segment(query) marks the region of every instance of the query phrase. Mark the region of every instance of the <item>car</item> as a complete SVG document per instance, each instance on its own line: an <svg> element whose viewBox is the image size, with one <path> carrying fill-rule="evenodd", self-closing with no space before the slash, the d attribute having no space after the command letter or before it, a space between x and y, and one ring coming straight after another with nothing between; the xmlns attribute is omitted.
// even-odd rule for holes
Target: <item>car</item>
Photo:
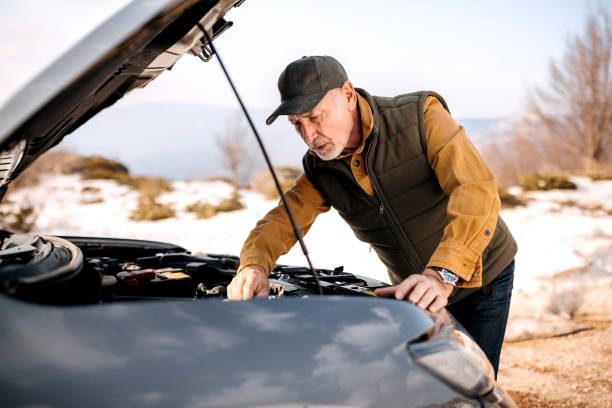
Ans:
<svg viewBox="0 0 612 408"><path fill-rule="evenodd" d="M151 241L96 237L54 236L0 230L0 360L0 402L2 406L65 406L310 407L515 407L511 398L496 384L492 367L478 346L448 312L429 313L407 302L374 297L373 290L387 284L338 269L312 269L299 266L276 265L270 277L271 296L242 302L226 301L226 288L240 264L237 256L222 254L193 254L178 245ZM145 86L187 53L208 60L215 57L210 42L233 25L223 17L244 0L143 0L132 2L82 40L17 93L0 111L0 197L8 185L41 155L103 109L107 108L135 88Z"/></svg>

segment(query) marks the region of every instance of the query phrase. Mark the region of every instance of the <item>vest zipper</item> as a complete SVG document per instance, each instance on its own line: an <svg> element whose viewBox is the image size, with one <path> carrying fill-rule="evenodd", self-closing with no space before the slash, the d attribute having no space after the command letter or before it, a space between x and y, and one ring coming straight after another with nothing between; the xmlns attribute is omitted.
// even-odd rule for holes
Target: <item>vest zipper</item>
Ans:
<svg viewBox="0 0 612 408"><path fill-rule="evenodd" d="M381 193L380 187L376 178L372 176L373 169L372 168L370 153L372 150L371 146L375 143L374 139L368 146L365 156L365 164L366 172L372 184L374 190L379 201L379 215L384 215L387 224L406 255L411 266L415 271L415 273L419 273L423 271L425 267L422 263L415 250L409 240L401 230L397 219L391 210L385 198ZM374 134L370 136L377 139L379 134ZM384 211L384 207L387 207L387 211Z"/></svg>

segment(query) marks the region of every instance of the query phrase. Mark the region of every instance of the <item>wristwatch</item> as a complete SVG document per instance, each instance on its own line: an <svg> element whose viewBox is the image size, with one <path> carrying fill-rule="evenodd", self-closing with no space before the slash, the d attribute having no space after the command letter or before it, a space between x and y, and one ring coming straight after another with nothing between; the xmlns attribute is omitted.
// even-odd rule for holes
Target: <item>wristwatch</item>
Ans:
<svg viewBox="0 0 612 408"><path fill-rule="evenodd" d="M447 269L433 266L429 268L437 271L441 278L442 278L443 282L448 283L454 286L456 286L457 283L459 279L458 275L455 274L451 271Z"/></svg>

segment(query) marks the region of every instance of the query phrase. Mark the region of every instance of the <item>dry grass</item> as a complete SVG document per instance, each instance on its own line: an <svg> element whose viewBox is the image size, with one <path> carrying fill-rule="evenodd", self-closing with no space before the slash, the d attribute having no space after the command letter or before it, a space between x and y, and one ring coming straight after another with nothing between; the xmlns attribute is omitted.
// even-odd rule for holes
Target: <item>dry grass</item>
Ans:
<svg viewBox="0 0 612 408"><path fill-rule="evenodd" d="M612 181L612 174L593 174L588 176L593 181Z"/></svg>
<svg viewBox="0 0 612 408"><path fill-rule="evenodd" d="M137 221L156 221L173 217L176 215L174 209L168 205L160 203L154 198L144 195L146 196L141 195L138 200L138 207L130 214L130 219Z"/></svg>
<svg viewBox="0 0 612 408"><path fill-rule="evenodd" d="M602 215L608 215L608 216L612 215L612 209L608 209L604 208L601 204L597 203L598 204L585 204L579 203L573 200L564 200L562 201L557 201L558 204L563 207L574 207L586 212L590 212L593 216Z"/></svg>
<svg viewBox="0 0 612 408"><path fill-rule="evenodd" d="M231 197L224 200L215 206L209 203L197 201L187 206L184 210L195 214L197 219L205 219L213 217L220 212L228 212L242 209L245 207L240 200L237 192L235 192Z"/></svg>
<svg viewBox="0 0 612 408"><path fill-rule="evenodd" d="M86 199L82 199L81 198L80 203L86 205L92 204L96 204L103 203L104 201L104 199L99 197L97 198Z"/></svg>
<svg viewBox="0 0 612 408"><path fill-rule="evenodd" d="M536 173L537 174L532 174L521 177L521 186L524 191L546 191L556 189L569 190L573 190L577 189L577 185L564 176L541 175Z"/></svg>
<svg viewBox="0 0 612 408"><path fill-rule="evenodd" d="M15 212L7 211L0 211L0 228L14 232L23 233L30 232L34 229L37 216L35 213L34 208L30 206L26 206L20 207Z"/></svg>
<svg viewBox="0 0 612 408"><path fill-rule="evenodd" d="M276 199L280 196L277 190L273 179L268 169L264 169L255 175L251 183L251 189L262 194L269 199ZM291 166L284 167L276 167L275 169L282 190L285 191L294 185L296 180L303 171L299 168Z"/></svg>
<svg viewBox="0 0 612 408"><path fill-rule="evenodd" d="M232 197L225 199L215 207L218 212L229 212L242 209L244 208L244 205L240 202L238 193L235 191Z"/></svg>
<svg viewBox="0 0 612 408"><path fill-rule="evenodd" d="M512 208L518 206L522 206L526 205L526 200L509 193L504 189L498 189L498 192L501 202L503 208Z"/></svg>
<svg viewBox="0 0 612 408"><path fill-rule="evenodd" d="M144 176L131 176L128 169L123 164L97 156L93 156L86 159L84 171L80 174L83 180L99 179L114 180L119 184L126 185L134 189L139 191L142 195L155 198L164 192L168 192L172 191L172 186L167 180L160 178L156 178Z"/></svg>
<svg viewBox="0 0 612 408"><path fill-rule="evenodd" d="M101 189L97 187L87 186L86 186L82 188L81 192L84 193L100 193L101 191Z"/></svg>
<svg viewBox="0 0 612 408"><path fill-rule="evenodd" d="M95 156L87 158L85 169L80 176L85 180L98 179L114 180L119 184L128 186L139 192L138 204L136 209L130 214L130 219L138 221L155 221L175 217L175 210L169 205L158 202L158 197L163 193L172 191L172 185L166 179L141 176L135 177L130 175L127 167L118 162ZM95 199L87 203L91 204L99 202Z"/></svg>
<svg viewBox="0 0 612 408"><path fill-rule="evenodd" d="M118 162L100 157L101 156L93 156L85 159L85 167L81 174L81 178L85 180L94 179L110 179L115 180L121 184L127 184L129 179L129 172L127 167Z"/></svg>
<svg viewBox="0 0 612 408"><path fill-rule="evenodd" d="M132 177L130 186L138 191L139 191L140 195L155 198L165 192L172 192L173 190L171 183L164 179L160 178L155 178L143 176L137 177Z"/></svg>
<svg viewBox="0 0 612 408"><path fill-rule="evenodd" d="M212 204L199 201L197 201L187 206L186 206L185 210L195 214L197 219L206 219L214 217L217 213L216 208Z"/></svg>
<svg viewBox="0 0 612 408"><path fill-rule="evenodd" d="M164 192L168 192L172 191L172 187L168 181L159 178L139 177L132 177L130 185L139 192L138 205L129 217L133 220L140 221L155 221L174 217L176 214L173 208L169 205L158 202L158 197Z"/></svg>
<svg viewBox="0 0 612 408"><path fill-rule="evenodd" d="M224 182L228 184L233 185L234 184L233 180L227 177L217 176L212 176L204 178L204 181L211 182Z"/></svg>

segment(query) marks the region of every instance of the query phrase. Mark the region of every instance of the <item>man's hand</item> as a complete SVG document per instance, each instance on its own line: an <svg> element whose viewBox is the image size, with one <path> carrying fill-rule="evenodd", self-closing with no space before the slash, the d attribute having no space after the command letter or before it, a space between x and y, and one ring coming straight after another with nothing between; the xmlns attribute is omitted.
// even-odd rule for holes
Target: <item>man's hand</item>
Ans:
<svg viewBox="0 0 612 408"><path fill-rule="evenodd" d="M235 276L228 286L227 289L227 295L229 300L247 300L254 296L261 297L269 296L270 286L267 279L267 275L263 266L254 264L248 266L241 270L239 274Z"/></svg>
<svg viewBox="0 0 612 408"><path fill-rule="evenodd" d="M375 289L375 295L383 297L389 297L394 296L397 300L405 299L418 306L424 309L428 309L434 313L446 306L448 299L453 289L452 285L444 282L437 272L431 269L427 269L421 274L415 274L408 277L398 285Z"/></svg>

